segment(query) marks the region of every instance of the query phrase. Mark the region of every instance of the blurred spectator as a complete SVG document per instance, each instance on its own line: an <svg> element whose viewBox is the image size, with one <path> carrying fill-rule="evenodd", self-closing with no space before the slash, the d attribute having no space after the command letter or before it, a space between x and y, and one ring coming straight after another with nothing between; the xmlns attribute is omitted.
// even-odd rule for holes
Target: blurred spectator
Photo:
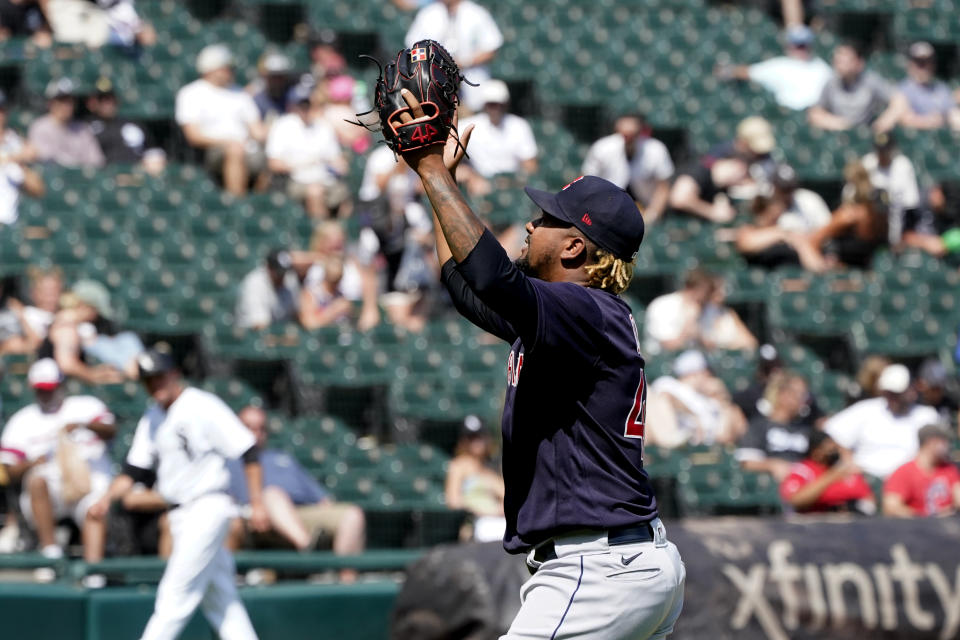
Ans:
<svg viewBox="0 0 960 640"><path fill-rule="evenodd" d="M17 296L17 279L12 276L0 277L0 355L11 353L28 353L35 348L30 336L24 328L26 324L24 317L24 306Z"/></svg>
<svg viewBox="0 0 960 640"><path fill-rule="evenodd" d="M815 192L799 187L795 171L788 165L779 165L773 177L771 194L757 196L751 206L754 216L753 222L737 228L734 236L737 249L750 263L772 268L786 264L803 264L810 261L808 256L800 255L809 252L809 244L805 242L807 235L824 227L830 222L831 213L823 199Z"/></svg>
<svg viewBox="0 0 960 640"><path fill-rule="evenodd" d="M886 367L880 375L877 385L882 397L863 400L843 410L827 420L824 429L839 445L852 453L854 462L865 472L878 478L886 478L896 469L914 456L917 450L917 434L921 427L938 422L939 417L936 410L928 406L917 404L917 392L912 388L909 370L902 364L893 364Z"/></svg>
<svg viewBox="0 0 960 640"><path fill-rule="evenodd" d="M419 9L405 37L405 43L408 48L421 39L432 39L442 43L454 58L466 79L475 85L481 85L490 78L489 66L503 42L503 36L489 11L471 0L440 0ZM471 111L478 112L483 106L483 99L478 87L463 82L460 91L461 100Z"/></svg>
<svg viewBox="0 0 960 640"><path fill-rule="evenodd" d="M0 225L12 224L17 220L21 192L34 197L41 197L45 191L44 179L27 165L36 159L35 151L31 145L25 143L19 135L7 126L8 105L5 94L0 90Z"/></svg>
<svg viewBox="0 0 960 640"><path fill-rule="evenodd" d="M844 169L845 186L843 192L843 204L834 211L828 224L807 236L808 248L798 254L805 262L804 267L816 273L842 265L864 268L868 267L876 249L887 243L889 222L887 194L874 188L868 172L860 161L851 161Z"/></svg>
<svg viewBox="0 0 960 640"><path fill-rule="evenodd" d="M960 508L960 473L950 457L951 434L939 425L931 424L920 429L918 433L919 447L915 458L896 469L884 484L882 505L884 515L904 518L952 515Z"/></svg>
<svg viewBox="0 0 960 640"><path fill-rule="evenodd" d="M341 75L347 72L347 66L346 61L340 50L340 45L337 33L330 29L322 29L310 36L308 45L311 68L311 74L318 85L325 77Z"/></svg>
<svg viewBox="0 0 960 640"><path fill-rule="evenodd" d="M68 293L61 296L61 310L56 314L47 338L41 345L38 355L55 359L60 368L65 374L92 384L108 384L122 382L124 378L137 379L138 371L135 359L145 348L137 335L130 331L120 331L114 322L116 314L111 304L109 292L101 283L91 280L80 280L75 282Z"/></svg>
<svg viewBox="0 0 960 640"><path fill-rule="evenodd" d="M808 115L811 126L828 130L846 130L860 125L872 123L886 108L890 99L890 88L886 81L872 71L866 69L866 64L861 51L858 46L852 43L845 43L836 46L833 53L833 77L827 82L817 103L809 108Z"/></svg>
<svg viewBox="0 0 960 640"><path fill-rule="evenodd" d="M960 253L960 181L946 180L935 185L930 189L925 205L906 212L903 227L902 241L905 246L917 248L937 257Z"/></svg>
<svg viewBox="0 0 960 640"><path fill-rule="evenodd" d="M335 132L323 115L324 109L322 90L300 84L290 91L290 113L277 118L271 127L267 140L266 151L269 170L275 174L286 176L286 191L291 198L303 202L307 213L314 218L327 218L350 198L348 189L343 179L349 168L340 146Z"/></svg>
<svg viewBox="0 0 960 640"><path fill-rule="evenodd" d="M355 126L354 121L358 112L355 102L355 81L348 75L331 76L319 83L311 99L314 104L325 105L322 112L323 116L335 131L341 145L359 154L365 153L371 147L372 139L370 131L364 127Z"/></svg>
<svg viewBox="0 0 960 640"><path fill-rule="evenodd" d="M56 314L60 309L60 298L63 291L63 279L62 272L58 267L45 268L34 268L29 272L30 286L29 296L32 304L25 307L23 311L23 317L25 324L25 331L31 332L35 337L36 343L34 350L46 339Z"/></svg>
<svg viewBox="0 0 960 640"><path fill-rule="evenodd" d="M951 381L946 369L940 360L936 358L929 358L923 361L917 374L916 386L919 403L933 407L938 413L940 418L938 424L960 426L960 398L958 400L956 380Z"/></svg>
<svg viewBox="0 0 960 640"><path fill-rule="evenodd" d="M28 371L28 382L34 390L36 401L15 413L7 423L0 438L0 459L14 480L22 480L23 491L20 497L20 511L37 532L40 553L49 558L63 557L63 550L55 542L55 525L59 519L72 518L81 531L85 561L96 562L103 558L106 528L104 521L88 517L86 510L107 491L111 477L111 463L105 442L111 440L116 432L114 416L100 400L91 396L65 396L63 374L52 359L37 360Z"/></svg>
<svg viewBox="0 0 960 640"><path fill-rule="evenodd" d="M324 259L319 265L322 269L322 279L312 278L309 282L305 282L300 292L298 317L300 323L305 329L312 330L349 320L354 305L345 297L341 286L343 280L344 266L342 258L331 256Z"/></svg>
<svg viewBox="0 0 960 640"><path fill-rule="evenodd" d="M686 444L698 445L727 444L736 442L746 431L746 421L740 409L733 403L723 382L712 374L702 353L698 351L686 351L677 357L673 365L673 376L661 376L650 385L647 401L647 432L645 442L651 445L674 448Z"/></svg>
<svg viewBox="0 0 960 640"><path fill-rule="evenodd" d="M651 130L642 114L632 114L619 117L614 124L614 133L595 141L588 151L581 170L582 174L599 176L628 191L642 209L644 221L649 224L661 217L667 204L670 191L670 182L675 170L672 160L665 145L651 136Z"/></svg>
<svg viewBox="0 0 960 640"><path fill-rule="evenodd" d="M735 456L744 470L769 473L780 483L788 474L792 463L800 461L805 455L809 445L809 435L813 427L808 414L804 417L803 412L807 407L808 387L803 377L789 372L781 372L768 387L766 400L769 404L769 413L764 416L757 416L750 420L746 435L738 444Z"/></svg>
<svg viewBox="0 0 960 640"><path fill-rule="evenodd" d="M95 86L95 92L87 101L87 107L90 114L90 125L107 163L135 164L143 157L146 144L146 134L142 126L118 116L118 100L110 78L100 77Z"/></svg>
<svg viewBox="0 0 960 640"><path fill-rule="evenodd" d="M281 249L273 249L267 256L264 264L256 268L245 276L241 284L236 310L236 322L238 327L253 329L264 329L273 324L295 320L297 316L298 289L296 276L292 271L293 262L290 253Z"/></svg>
<svg viewBox="0 0 960 640"><path fill-rule="evenodd" d="M331 538L334 553L344 555L360 554L364 549L366 524L363 511L354 504L335 502L310 473L290 454L267 447L267 415L262 409L248 405L239 412L238 417L252 432L260 448L259 457L263 475L263 498L272 529L264 534L253 534L256 546L276 544L278 535L281 542L292 546L299 551L313 550L321 534ZM230 464L230 493L240 505L248 505L249 497L245 478L238 460Z"/></svg>
<svg viewBox="0 0 960 640"><path fill-rule="evenodd" d="M876 501L871 489L857 465L843 455L838 445L827 433L813 430L809 437L809 445L805 458L791 467L788 475L780 485L780 495L784 503L799 513L808 513L832 511L857 512L869 515L876 512Z"/></svg>
<svg viewBox="0 0 960 640"><path fill-rule="evenodd" d="M920 204L920 194L914 167L910 159L899 151L892 133L879 133L874 136L874 150L862 157L862 164L869 174L871 183L876 190L886 194L885 200L888 204L888 238L892 246L900 241L904 219L908 215L913 215Z"/></svg>
<svg viewBox="0 0 960 640"><path fill-rule="evenodd" d="M51 30L38 0L0 0L0 40L16 37L30 37L32 43L39 47L44 48L51 47L53 40Z"/></svg>
<svg viewBox="0 0 960 640"><path fill-rule="evenodd" d="M197 69L201 77L181 88L177 93L175 115L187 141L192 146L205 151L205 164L210 171L222 173L225 190L233 194L243 196L247 191L250 176L258 176L264 167L265 158L260 146L266 138L266 128L260 118L259 112L251 96L233 84L233 56L225 44L206 46L197 57Z"/></svg>
<svg viewBox="0 0 960 640"><path fill-rule="evenodd" d="M167 167L167 159L166 152L162 149L157 147L153 147L144 152L140 167L147 175L158 177L163 175Z"/></svg>
<svg viewBox="0 0 960 640"><path fill-rule="evenodd" d="M376 236L368 228L361 231L360 242L348 247L346 233L341 223L331 220L318 224L311 238L309 252L295 252L295 263L303 276L303 287L309 291L324 290L331 278L326 275L326 266L329 261L338 266L342 264L342 274L337 284L338 292L352 302L361 305L356 327L362 331L368 331L380 322L380 313L378 305L379 287L379 275L373 261L378 249ZM380 147L389 152L388 148Z"/></svg>
<svg viewBox="0 0 960 640"><path fill-rule="evenodd" d="M741 80L749 80L762 86L773 94L776 100L780 105L790 109L803 110L816 104L826 84L832 75L831 67L823 60L813 53L814 33L806 26L801 24L790 27L785 33L786 43L785 55L771 58L751 65L719 66L715 73L722 78L731 78Z"/></svg>
<svg viewBox="0 0 960 640"><path fill-rule="evenodd" d="M138 47L150 47L156 43L156 33L152 25L141 18L137 13L133 0L39 0L47 19L53 30L54 37L58 42L82 44L90 48L96 48L107 45L117 47L132 53L137 53Z"/></svg>
<svg viewBox="0 0 960 640"><path fill-rule="evenodd" d="M699 319L714 294L715 282L713 275L702 269L697 268L686 273L682 290L656 297L647 307L644 318L644 352L649 355L655 355L665 351L676 351L697 343L700 335Z"/></svg>
<svg viewBox="0 0 960 640"><path fill-rule="evenodd" d="M506 526L503 503L504 495L504 481L501 473L492 468L492 454L493 444L489 433L477 417L471 415L466 418L454 454L448 465L445 486L446 506L451 509L464 509L474 514L473 539L482 542L502 540Z"/></svg>
<svg viewBox="0 0 960 640"><path fill-rule="evenodd" d="M247 87L247 91L253 96L253 100L257 107L261 118L268 126L276 119L286 113L288 104L287 96L289 91L294 83L293 72L293 63L288 56L278 51L268 51L261 58L258 64L259 77Z"/></svg>
<svg viewBox="0 0 960 640"><path fill-rule="evenodd" d="M734 401L741 409L749 423L770 415L772 407L770 399L775 391L781 384L786 372L777 350L772 344L762 344L758 350L758 364L753 379L748 387L734 395ZM825 416L808 388L802 405L794 419L796 423L815 425Z"/></svg>
<svg viewBox="0 0 960 640"><path fill-rule="evenodd" d="M738 196L753 197L759 184L767 184L777 167L770 156L776 145L776 140L770 123L762 117L752 116L741 121L738 125L735 139L714 147L697 163L679 174L670 192L669 204L673 209L699 216L718 223L730 222L737 214L730 202L729 195L730 190L739 190Z"/></svg>
<svg viewBox="0 0 960 640"><path fill-rule="evenodd" d="M112 556L125 556L158 555L163 558L168 558L172 551L172 538L166 515L170 505L157 490L147 487L140 483L135 483L127 493L123 495L119 505L115 505L111 511L108 522L108 550Z"/></svg>
<svg viewBox="0 0 960 640"><path fill-rule="evenodd" d="M953 94L947 84L935 78L936 61L934 47L927 42L919 41L913 43L908 50L907 77L897 86L887 109L877 121L874 127L879 131L886 132L897 126L916 129L934 129L951 126L955 129L960 128L960 109Z"/></svg>
<svg viewBox="0 0 960 640"><path fill-rule="evenodd" d="M484 111L461 121L460 130L465 131L470 125L475 127L470 141L469 164L463 165L469 175L467 185L472 194L487 193L492 189L486 179L502 174L519 175L521 182L525 182L527 177L536 173L538 166L537 155L538 151L532 128L524 118L508 112L509 92L507 84L500 80L488 80L479 89Z"/></svg>
<svg viewBox="0 0 960 640"><path fill-rule="evenodd" d="M683 290L655 298L646 309L644 323L644 352L651 355L700 345L708 349L753 350L757 345L756 339L742 322L736 312L724 305L725 283L713 275L700 269L694 269L686 275Z"/></svg>
<svg viewBox="0 0 960 640"><path fill-rule="evenodd" d="M88 123L75 118L76 98L76 90L73 81L68 78L61 78L50 82L46 89L45 94L48 100L48 113L33 121L28 129L28 140L35 150L38 160L42 162L53 162L67 167L88 166L100 167L105 163L105 159L91 127Z"/></svg>
<svg viewBox="0 0 960 640"><path fill-rule="evenodd" d="M854 401L880 397L882 393L878 387L878 383L881 375L888 365L893 364L891 360L883 356L870 355L863 360L855 375L856 385L860 392L855 394Z"/></svg>

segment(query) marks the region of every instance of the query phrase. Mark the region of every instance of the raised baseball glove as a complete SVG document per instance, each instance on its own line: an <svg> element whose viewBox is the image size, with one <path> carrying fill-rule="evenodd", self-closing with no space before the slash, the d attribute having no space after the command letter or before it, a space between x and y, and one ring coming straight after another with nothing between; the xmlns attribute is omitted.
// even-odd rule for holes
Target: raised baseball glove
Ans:
<svg viewBox="0 0 960 640"><path fill-rule="evenodd" d="M412 47L399 51L394 61L381 68L375 91L374 109L357 115L358 123L372 131L381 131L387 144L396 152L400 153L446 142L459 101L457 92L461 81L466 81L452 57L437 41L427 39L416 42ZM416 119L401 94L401 89L408 89L423 108L424 116Z"/></svg>

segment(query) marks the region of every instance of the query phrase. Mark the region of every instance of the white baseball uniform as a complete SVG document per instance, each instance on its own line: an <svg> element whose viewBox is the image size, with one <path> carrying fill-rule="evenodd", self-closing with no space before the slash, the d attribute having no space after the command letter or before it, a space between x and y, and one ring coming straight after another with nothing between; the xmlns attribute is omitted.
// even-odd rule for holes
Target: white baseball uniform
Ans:
<svg viewBox="0 0 960 640"><path fill-rule="evenodd" d="M533 560L534 551L529 554L528 565L540 567L521 589L522 606L506 635L501 640L567 639L590 640L661 640L671 633L682 609L685 574L685 568L675 545L667 540L663 523L658 518L651 522L654 541L609 545L605 533L559 536L553 539L556 557L540 564Z"/></svg>
<svg viewBox="0 0 960 640"><path fill-rule="evenodd" d="M238 458L256 444L254 437L226 404L214 395L188 386L166 411L155 405L150 407L139 422L126 462L129 466L145 470L156 470L158 492L175 507L168 514L174 548L158 588L155 609L142 636L142 640L173 640L189 621L198 606L223 640L256 640L256 634L234 584L235 570L233 559L224 546L231 519L237 515L236 507L227 493L229 478L225 460Z"/></svg>
<svg viewBox="0 0 960 640"><path fill-rule="evenodd" d="M71 517L78 526L82 526L88 508L109 489L111 464L104 441L93 431L84 427L75 429L68 435L90 468L90 492L74 504L64 501L61 470L55 458L60 433L68 424L114 423L115 418L103 402L92 396L67 396L56 411L44 413L37 404L28 405L11 416L0 438L0 463L11 465L48 457L48 461L33 467L29 473L41 475L46 481L56 520ZM20 509L29 523L34 521L28 492L24 491L20 497Z"/></svg>

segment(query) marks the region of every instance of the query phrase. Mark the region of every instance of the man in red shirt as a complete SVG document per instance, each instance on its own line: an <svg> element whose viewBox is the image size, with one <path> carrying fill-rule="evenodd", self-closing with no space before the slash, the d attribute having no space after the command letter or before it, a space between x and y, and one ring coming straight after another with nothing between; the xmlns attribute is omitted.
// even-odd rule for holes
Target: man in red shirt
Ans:
<svg viewBox="0 0 960 640"><path fill-rule="evenodd" d="M915 459L899 467L885 482L883 497L883 513L889 516L906 518L920 516L948 515L960 508L960 472L950 459L950 437L948 431L937 425L929 425L919 429L919 449Z"/></svg>
<svg viewBox="0 0 960 640"><path fill-rule="evenodd" d="M803 513L831 511L854 511L867 514L875 513L876 507L874 496L861 471L849 458L842 459L840 447L828 434L816 430L809 436L809 444L805 458L792 466L788 475L780 485L781 498L786 506Z"/></svg>

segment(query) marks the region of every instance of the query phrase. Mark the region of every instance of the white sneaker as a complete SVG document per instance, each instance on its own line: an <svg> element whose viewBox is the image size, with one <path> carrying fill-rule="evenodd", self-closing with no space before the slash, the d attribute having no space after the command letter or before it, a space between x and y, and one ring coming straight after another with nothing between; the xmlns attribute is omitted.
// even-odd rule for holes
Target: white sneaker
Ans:
<svg viewBox="0 0 960 640"><path fill-rule="evenodd" d="M50 559L59 559L63 558L64 554L63 550L60 546L53 544L55 545L48 545L42 548L40 552L45 558Z"/></svg>
<svg viewBox="0 0 960 640"><path fill-rule="evenodd" d="M50 583L57 579L56 571L50 567L41 567L36 569L35 569L33 573L35 581L42 583Z"/></svg>
<svg viewBox="0 0 960 640"><path fill-rule="evenodd" d="M107 582L105 574L90 574L82 578L81 583L86 589L100 589L105 587Z"/></svg>
<svg viewBox="0 0 960 640"><path fill-rule="evenodd" d="M3 527L0 531L0 553L5 554L13 553L17 551L17 544L19 540L19 528L17 524L12 524Z"/></svg>

